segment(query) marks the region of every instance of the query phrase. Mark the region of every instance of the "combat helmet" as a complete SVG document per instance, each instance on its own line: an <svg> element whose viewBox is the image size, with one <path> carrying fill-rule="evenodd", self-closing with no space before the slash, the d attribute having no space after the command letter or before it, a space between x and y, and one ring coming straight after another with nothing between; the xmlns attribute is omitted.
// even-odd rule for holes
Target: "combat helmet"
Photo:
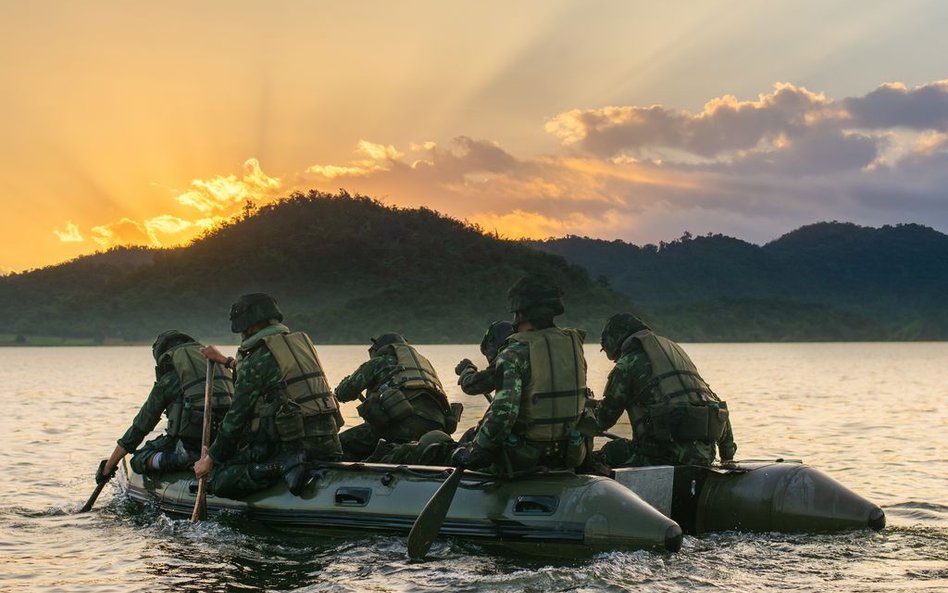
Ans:
<svg viewBox="0 0 948 593"><path fill-rule="evenodd" d="M524 277L512 286L507 293L510 311L516 313L516 321L552 321L552 318L563 313L565 309L562 302L563 290L549 279L541 276L532 275Z"/></svg>
<svg viewBox="0 0 948 593"><path fill-rule="evenodd" d="M248 328L258 323L274 319L279 322L284 321L284 316L273 297L265 293L249 293L241 296L232 306L230 310L231 331L235 333L242 333Z"/></svg>
<svg viewBox="0 0 948 593"><path fill-rule="evenodd" d="M407 344L407 340L400 334L396 333L386 333L379 336L371 338L372 345L370 346L368 350L370 357L374 357L378 356L381 350L387 346L398 343Z"/></svg>
<svg viewBox="0 0 948 593"><path fill-rule="evenodd" d="M632 334L645 329L650 329L641 319L630 313L625 312L616 314L610 317L607 321L602 331L600 342L601 346L601 350L605 352L609 360L617 360L620 354L621 347L625 340Z"/></svg>
<svg viewBox="0 0 948 593"><path fill-rule="evenodd" d="M490 363L497 357L500 348L509 336L516 332L514 325L507 321L495 321L487 329L480 345L480 350Z"/></svg>
<svg viewBox="0 0 948 593"><path fill-rule="evenodd" d="M153 355L156 362L171 348L180 344L191 342L197 342L194 338L178 330L168 330L158 335L152 346Z"/></svg>

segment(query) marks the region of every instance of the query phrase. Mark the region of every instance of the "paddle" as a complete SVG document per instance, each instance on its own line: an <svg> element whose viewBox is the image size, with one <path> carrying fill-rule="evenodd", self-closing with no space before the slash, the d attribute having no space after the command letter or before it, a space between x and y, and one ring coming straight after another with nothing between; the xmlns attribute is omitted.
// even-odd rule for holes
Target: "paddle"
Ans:
<svg viewBox="0 0 948 593"><path fill-rule="evenodd" d="M450 476L446 479L427 503L416 519L410 531L407 544L409 557L413 559L420 559L425 556L439 532L461 481L464 471L463 466L454 469Z"/></svg>
<svg viewBox="0 0 948 593"><path fill-rule="evenodd" d="M85 504L78 512L83 513L90 511L92 508L104 486L108 483L108 480L105 480L100 483L98 483L96 487ZM103 463L104 466L104 460Z"/></svg>
<svg viewBox="0 0 948 593"><path fill-rule="evenodd" d="M211 398L213 383L213 377L215 369L214 362L208 358L207 362L205 388L202 440L202 456L206 455L209 445L212 413ZM195 502L190 521L194 523L206 518L206 476L198 478L198 488Z"/></svg>

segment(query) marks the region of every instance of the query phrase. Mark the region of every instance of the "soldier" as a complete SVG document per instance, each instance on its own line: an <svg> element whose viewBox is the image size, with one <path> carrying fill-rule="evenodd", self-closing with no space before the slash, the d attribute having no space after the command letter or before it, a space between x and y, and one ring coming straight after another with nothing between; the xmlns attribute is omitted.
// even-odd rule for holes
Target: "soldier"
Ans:
<svg viewBox="0 0 948 593"><path fill-rule="evenodd" d="M488 394L494 390L496 386L494 362L499 351L504 343L515 331L512 323L505 321L495 321L487 329L480 345L480 350L487 360L488 364L486 369L479 371L472 361L466 358L460 361L455 367L455 371L458 376L458 384L464 393L469 395Z"/></svg>
<svg viewBox="0 0 948 593"><path fill-rule="evenodd" d="M525 277L508 291L511 312L515 313L513 324L517 332L509 337L495 360L498 390L472 442L455 450L451 460L454 465L477 469L491 466L490 471L496 472L525 470L540 465L553 469L572 469L580 465L586 456L587 447L584 438L576 429L586 403L586 364L583 354L584 331L557 328L552 318L563 313L562 290L550 281L537 277Z"/></svg>
<svg viewBox="0 0 948 593"><path fill-rule="evenodd" d="M620 313L612 316L606 323L601 336L602 349L616 365L609 375L603 398L597 410L597 422L601 430L607 430L614 425L624 411L628 413L632 428L633 440L618 439L606 444L596 456L611 467L654 465L677 465L686 464L708 466L714 462L716 444L720 449L721 462L731 462L736 450L726 404L718 398L698 373L694 364L678 344L655 333L637 317L629 313Z"/></svg>
<svg viewBox="0 0 948 593"><path fill-rule="evenodd" d="M129 453L133 453L130 463L132 469L139 474L152 474L186 470L200 457L203 425L206 373L206 361L200 351L202 346L190 336L177 330L169 330L158 335L152 347L155 363L156 380L146 400L108 459L102 461L96 475L97 482L110 477L123 457ZM212 435L230 405L234 388L230 369L216 367L213 383L212 408ZM167 426L164 434L136 449L145 437L155 428L163 413L167 416Z"/></svg>
<svg viewBox="0 0 948 593"><path fill-rule="evenodd" d="M308 460L336 461L342 456L337 427L342 423L337 402L328 384L316 351L309 336L303 332L291 332L282 322L284 317L272 296L262 293L242 295L230 310L231 330L243 337L236 358L223 356L215 347L209 346L201 350L206 357L235 370L235 387L233 403L208 451L194 466L196 476L203 477L213 470L208 489L219 496L239 498L276 483L285 474L291 490L297 494L304 474L304 462Z"/></svg>
<svg viewBox="0 0 948 593"><path fill-rule="evenodd" d="M380 438L391 443L405 443L417 440L428 431L437 430L450 434L457 428L462 406L458 404L450 404L432 364L399 334L389 333L372 339L372 344L369 348L369 358L353 373L341 381L336 389L336 396L342 403L362 399L357 409L365 422L340 434L344 459L348 461L360 461L369 456L375 449Z"/></svg>

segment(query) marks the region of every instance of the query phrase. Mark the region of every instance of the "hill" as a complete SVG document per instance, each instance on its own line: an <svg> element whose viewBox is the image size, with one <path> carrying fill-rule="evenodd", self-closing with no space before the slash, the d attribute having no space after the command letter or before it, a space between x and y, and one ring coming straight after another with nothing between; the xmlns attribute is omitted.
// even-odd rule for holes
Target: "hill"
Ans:
<svg viewBox="0 0 948 593"><path fill-rule="evenodd" d="M948 339L948 241L948 236L927 227L912 224L871 228L848 223L828 222L804 226L761 247L722 235L694 236L687 234L674 242L640 246L622 242L573 237L531 243L540 249L553 253L587 269L591 276L629 296L653 317L653 322L672 335L688 340L833 340Z"/></svg>
<svg viewBox="0 0 948 593"><path fill-rule="evenodd" d="M594 340L609 314L632 307L627 298L590 280L584 269L520 242L502 240L427 209L398 209L358 195L313 193L293 195L277 203L247 212L241 219L214 230L186 247L166 250L124 248L77 259L60 265L0 278L0 333L34 336L55 336L148 342L163 329L180 328L203 340L235 340L229 332L228 312L231 303L243 292L269 292L276 297L292 328L307 330L317 343L366 343L369 337L387 331L401 331L411 342L477 342L490 321L507 318L505 289L526 273L546 273L564 288L567 311L560 324L586 328Z"/></svg>

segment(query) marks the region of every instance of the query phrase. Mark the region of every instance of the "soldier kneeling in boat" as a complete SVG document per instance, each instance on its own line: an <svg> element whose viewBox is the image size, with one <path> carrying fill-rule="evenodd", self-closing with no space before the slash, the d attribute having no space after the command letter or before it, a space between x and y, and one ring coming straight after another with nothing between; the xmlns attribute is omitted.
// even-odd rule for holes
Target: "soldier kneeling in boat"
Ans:
<svg viewBox="0 0 948 593"><path fill-rule="evenodd" d="M233 403L206 455L193 467L199 478L213 471L208 486L218 496L239 498L272 485L285 476L291 491L297 493L305 473L305 461L337 461L342 453L337 428L343 421L335 398L328 384L316 351L309 336L303 332L291 332L282 322L284 317L272 296L262 293L242 295L230 311L231 329L243 337L236 358L226 357L211 345L201 350L207 358L236 370Z"/></svg>
<svg viewBox="0 0 948 593"><path fill-rule="evenodd" d="M496 394L470 443L458 448L452 456L452 464L474 469L485 468L497 474L528 470L540 465L552 469L575 469L585 460L588 440L576 429L585 409L588 391L586 387L586 363L583 353L584 331L556 327L552 318L563 313L562 290L547 279L526 276L508 291L510 310L516 315L513 322L516 332L506 340L495 361Z"/></svg>
<svg viewBox="0 0 948 593"><path fill-rule="evenodd" d="M405 443L417 440L427 432L437 430L450 435L456 429L462 407L460 404L449 404L444 389L432 364L398 333L387 333L373 339L369 351L370 359L341 381L334 391L340 403L362 399L357 409L365 422L340 434L345 461L363 460L374 451L380 439L393 443ZM362 391L368 392L363 399Z"/></svg>
<svg viewBox="0 0 948 593"><path fill-rule="evenodd" d="M178 330L170 330L159 334L152 347L155 363L156 380L149 395L126 432L119 440L109 459L101 462L96 477L98 482L111 476L122 458L130 452L134 453L130 462L131 468L141 475L187 470L200 456L203 425L206 373L206 362L199 349L203 347L190 336ZM233 384L231 370L219 367L214 373L212 399L212 420L211 429L213 434L230 405L233 392ZM163 413L167 418L167 426L164 434L138 448L142 441L157 425Z"/></svg>
<svg viewBox="0 0 948 593"><path fill-rule="evenodd" d="M726 403L720 400L701 377L692 361L677 343L656 334L637 317L629 313L618 313L608 320L601 335L602 350L615 365L608 378L603 399L597 409L597 422L601 430L607 430L613 426L624 411L628 413L633 435L632 440L618 439L606 444L596 455L598 459L612 467L655 465L711 465L715 459L715 448L719 447L722 463L731 461L737 449L733 436Z"/></svg>

